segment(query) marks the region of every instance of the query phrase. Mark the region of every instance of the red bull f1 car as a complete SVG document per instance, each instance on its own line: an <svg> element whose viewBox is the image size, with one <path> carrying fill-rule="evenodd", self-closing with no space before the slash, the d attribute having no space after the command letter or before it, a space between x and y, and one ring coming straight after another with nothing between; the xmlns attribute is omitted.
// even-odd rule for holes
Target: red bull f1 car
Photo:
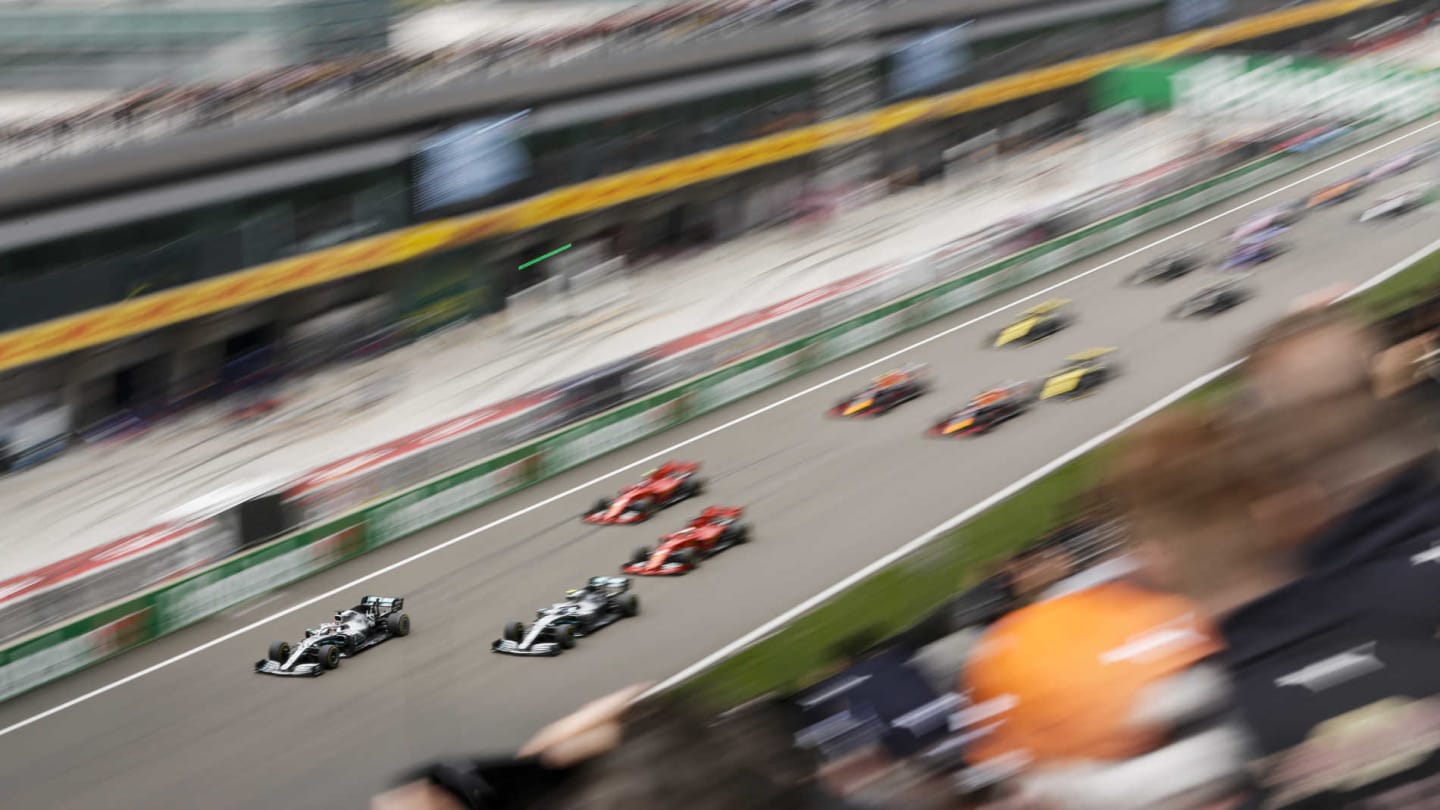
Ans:
<svg viewBox="0 0 1440 810"><path fill-rule="evenodd" d="M659 510L700 494L703 490L703 482L697 474L700 465L696 463L671 461L647 473L644 480L625 489L612 499L601 499L583 518L585 522L608 525L637 523L646 520Z"/></svg>
<svg viewBox="0 0 1440 810"><path fill-rule="evenodd" d="M500 638L492 643L492 652L518 656L556 656L574 647L577 640L622 619L639 615L639 599L629 591L630 579L623 577L591 577L583 588L568 590L565 601L538 610L534 621L528 627L518 621L507 622Z"/></svg>
<svg viewBox="0 0 1440 810"><path fill-rule="evenodd" d="M622 567L624 573L639 576L666 576L681 575L697 568L702 560L749 540L749 529L741 520L743 509L736 507L710 506L684 528L664 536L656 548L642 547L636 550L630 562Z"/></svg>
<svg viewBox="0 0 1440 810"><path fill-rule="evenodd" d="M256 662L255 672L283 676L318 676L339 666L342 659L351 657L393 638L407 636L411 629L410 618L403 610L404 598L365 596L358 606L337 612L333 621L306 630L304 639L295 645L280 640L271 644L266 658Z"/></svg>
<svg viewBox="0 0 1440 810"><path fill-rule="evenodd" d="M1023 382L1012 382L987 390L974 398L963 408L938 421L929 431L927 435L938 437L964 436L984 433L1026 412L1036 401L1036 392L1034 384Z"/></svg>
<svg viewBox="0 0 1440 810"><path fill-rule="evenodd" d="M923 374L923 367L912 367L889 372L874 379L867 389L847 398L829 410L829 415L839 417L877 416L886 413L904 403L920 397L929 390L929 385Z"/></svg>

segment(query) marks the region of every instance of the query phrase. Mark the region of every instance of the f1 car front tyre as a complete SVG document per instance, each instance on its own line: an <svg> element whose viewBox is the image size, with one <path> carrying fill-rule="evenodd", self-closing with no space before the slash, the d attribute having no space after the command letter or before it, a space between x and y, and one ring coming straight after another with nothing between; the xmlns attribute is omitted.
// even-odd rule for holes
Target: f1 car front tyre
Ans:
<svg viewBox="0 0 1440 810"><path fill-rule="evenodd" d="M627 594L619 598L618 605L621 612L625 617L633 617L639 614L639 606L638 597L633 594Z"/></svg>
<svg viewBox="0 0 1440 810"><path fill-rule="evenodd" d="M555 640L561 649L571 649L576 645L574 628L568 625L565 625L558 628L555 634Z"/></svg>
<svg viewBox="0 0 1440 810"><path fill-rule="evenodd" d="M676 562L693 570L699 567L701 560L701 555L694 549L684 549L673 555ZM623 605L625 600L622 598L621 602L622 608L622 612L625 612ZM628 613L625 615L634 615Z"/></svg>
<svg viewBox="0 0 1440 810"><path fill-rule="evenodd" d="M277 641L270 644L268 652L268 659L278 663L282 663L289 659L292 652L292 648L288 642L281 641Z"/></svg>
<svg viewBox="0 0 1440 810"><path fill-rule="evenodd" d="M519 643L523 639L524 633L524 627L522 623L518 621L512 621L505 624L502 635L502 639Z"/></svg>
<svg viewBox="0 0 1440 810"><path fill-rule="evenodd" d="M323 669L332 670L339 666L341 658L341 651L338 645L326 644L319 647L318 652L318 662Z"/></svg>
<svg viewBox="0 0 1440 810"><path fill-rule="evenodd" d="M643 546L636 549L631 559L632 564L642 564L650 558L653 551L648 547Z"/></svg>

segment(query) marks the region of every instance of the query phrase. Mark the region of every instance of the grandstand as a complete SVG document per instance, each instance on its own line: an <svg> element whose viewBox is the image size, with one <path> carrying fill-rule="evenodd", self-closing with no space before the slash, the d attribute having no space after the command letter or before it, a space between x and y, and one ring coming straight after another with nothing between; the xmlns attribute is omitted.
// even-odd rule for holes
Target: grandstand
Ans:
<svg viewBox="0 0 1440 810"><path fill-rule="evenodd" d="M622 256L634 266L746 234L798 214L811 167L804 149L757 164L724 165L694 152L709 147L712 155L752 155L756 143L784 143L813 118L814 59L802 53L656 79L650 62L610 90L584 70L567 75L565 88L544 89L559 72L494 82L492 95L445 113L366 121L337 118L355 141L319 154L288 155L181 180L149 179L141 187L61 192L62 181L33 183L58 195L0 224L0 324L12 338L1 355L6 397L63 417L64 427L25 456L27 463L47 458L72 435L98 440L183 421L192 408L252 399L246 413L264 413L266 390L280 378L314 370L293 355L296 336L343 312L359 312L332 335L329 357L381 350L498 311L507 299L544 276L518 272L516 266L563 243L598 246L600 261ZM986 81L1110 47L1145 41L1167 32L1166 5L1147 0L1102 3L1112 13L1096 16L1093 3L1031 4L1019 15L1014 0L996 0L970 33L968 71L933 84L935 91L959 90L960 111L897 127L880 138L887 170L898 176L938 177L948 147L983 133L997 133L1007 152L1073 126L1087 109L1087 94L1069 68L1029 73L1029 87ZM420 209L412 198L420 145L440 126L487 113L513 112L522 97L536 104L519 139L529 156L531 175L512 187L438 211ZM794 6L725 5L712 21L713 6L675 7L617 19L613 14L588 27L583 42L611 44L628 36L701 37L704 27L797 13ZM876 26L876 64L892 70L894 45L909 42L918 20L928 32L950 12L907 7ZM1297 27L1267 29L1269 40L1293 42L1328 34L1329 17ZM611 198L616 177L636 186L648 175L674 184L662 190ZM100 330L66 317L103 318L134 312L167 314L160 326L124 316ZM0 195L13 202L18 188L52 175L18 173ZM280 286L255 296L254 272L281 278ZM427 243L423 233L465 232L459 243ZM319 267L325 283L293 284ZM112 184L132 167L124 160L110 169ZM1389 9L1353 15L1368 26ZM319 116L296 116L295 130ZM242 302L225 297L250 287ZM402 124L420 131L393 135Z"/></svg>
<svg viewBox="0 0 1440 810"><path fill-rule="evenodd" d="M432 90L458 81L548 68L603 53L673 44L700 37L711 38L791 14L792 6L744 0L679 4L663 3L531 8L472 3L440 7L397 21L398 47L389 48L389 13L362 2L341 5L355 12L318 25L310 23L312 0L292 0L286 5L258 7L237 17L231 7L209 1L158 9L168 16L158 23L156 7L106 6L100 18L73 35L64 14L94 15L91 6L60 6L60 10L0 9L0 85L23 90L114 87L107 98L57 114L43 113L8 122L0 133L0 168L154 140L196 129L304 113L322 107ZM194 32L204 32L214 45L195 46ZM44 33L40 47L25 36L34 30ZM312 33L298 41L286 33L292 28ZM372 33L362 38L347 34L356 25ZM173 30L188 32L181 43L174 42ZM92 28L109 34L98 45Z"/></svg>

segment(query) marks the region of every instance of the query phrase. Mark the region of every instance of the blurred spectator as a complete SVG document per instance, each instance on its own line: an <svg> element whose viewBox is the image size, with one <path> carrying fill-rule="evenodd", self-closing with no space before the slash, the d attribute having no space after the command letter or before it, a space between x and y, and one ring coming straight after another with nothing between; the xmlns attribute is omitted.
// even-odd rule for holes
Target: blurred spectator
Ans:
<svg viewBox="0 0 1440 810"><path fill-rule="evenodd" d="M504 758L429 766L398 788L375 798L371 810L453 810L461 808L559 810L735 810L739 808L802 810L850 807L820 790L813 781L814 763L792 744L788 718L769 702L743 708L714 721L686 703L672 700L634 701L644 687L634 687L598 700L543 730L520 750L518 759Z"/></svg>
<svg viewBox="0 0 1440 810"><path fill-rule="evenodd" d="M1062 808L1066 810L1119 810L1147 808L1193 808L1238 796L1245 783L1246 745L1244 732L1223 718L1229 704L1224 678L1212 668L1197 665L1217 647L1211 630L1191 603L1117 580L1026 607L1000 620L983 636L966 667L961 684L972 705L958 716L971 731L964 758L972 765L961 781L973 791L985 791L1002 806Z"/></svg>
<svg viewBox="0 0 1440 810"><path fill-rule="evenodd" d="M1310 309L1287 317L1257 336L1241 369L1245 392L1223 421L1193 410L1168 413L1139 428L1117 460L1112 488L1154 576L1202 605L1218 620L1225 648L1219 659L1233 677L1238 705L1264 756L1259 765L1264 807L1440 807L1440 598L1440 477L1435 469L1435 435L1407 400L1376 396L1382 346L1374 334L1337 310Z"/></svg>

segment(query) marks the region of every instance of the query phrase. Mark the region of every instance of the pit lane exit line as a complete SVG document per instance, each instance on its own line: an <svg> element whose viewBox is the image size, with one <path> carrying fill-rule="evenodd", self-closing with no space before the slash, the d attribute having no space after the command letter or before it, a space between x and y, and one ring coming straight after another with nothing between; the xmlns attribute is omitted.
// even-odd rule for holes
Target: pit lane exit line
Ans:
<svg viewBox="0 0 1440 810"><path fill-rule="evenodd" d="M901 356L1131 258L1384 149L1440 126L1440 119L1420 125L1350 157L1317 170L1266 193L1015 300L780 399L575 486L475 528L242 627L0 729L1 738L68 709L87 702L144 677L405 566L583 491L629 470L670 455L683 448ZM658 685L651 692L666 689L725 656L748 645L795 616L799 615L897 555L893 553L700 661ZM1141 412L1158 408L1218 375L1223 369L1209 373ZM992 503L1027 480L1044 474L1036 471L990 497L985 503ZM1351 291L1351 295L1404 268L1403 262ZM901 550L922 546L918 539L906 544ZM1097 442L1098 436L1081 446ZM1113 435L1117 428L1100 435Z"/></svg>

